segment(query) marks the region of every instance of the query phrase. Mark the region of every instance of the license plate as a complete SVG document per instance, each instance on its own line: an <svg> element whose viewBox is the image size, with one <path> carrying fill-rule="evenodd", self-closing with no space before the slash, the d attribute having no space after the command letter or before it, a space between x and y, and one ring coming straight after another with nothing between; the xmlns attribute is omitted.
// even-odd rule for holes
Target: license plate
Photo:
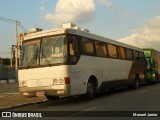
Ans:
<svg viewBox="0 0 160 120"><path fill-rule="evenodd" d="M37 91L36 94L37 98L39 96L45 96L45 92L43 91Z"/></svg>

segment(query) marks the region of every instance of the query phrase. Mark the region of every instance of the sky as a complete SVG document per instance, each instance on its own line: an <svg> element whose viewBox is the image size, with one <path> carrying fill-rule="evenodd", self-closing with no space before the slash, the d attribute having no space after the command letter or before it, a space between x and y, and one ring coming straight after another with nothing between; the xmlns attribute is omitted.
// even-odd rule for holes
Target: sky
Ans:
<svg viewBox="0 0 160 120"><path fill-rule="evenodd" d="M19 21L20 25L18 29L19 32L28 32L30 28L37 27L46 30L61 27L63 23L71 22L82 28L89 29L90 32L98 35L132 45L137 47L144 48L152 48L156 49L160 51L160 0L0 0L0 18L6 18ZM9 57L10 51L11 46L16 44L16 26L14 22L3 21L0 19L0 57Z"/></svg>

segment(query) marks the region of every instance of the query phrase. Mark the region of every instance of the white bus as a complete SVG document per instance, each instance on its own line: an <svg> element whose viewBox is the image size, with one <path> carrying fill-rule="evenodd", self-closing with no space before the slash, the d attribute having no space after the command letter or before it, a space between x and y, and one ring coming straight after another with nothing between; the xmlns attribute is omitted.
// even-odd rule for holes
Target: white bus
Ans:
<svg viewBox="0 0 160 120"><path fill-rule="evenodd" d="M31 97L32 96L41 96L45 95L49 99L57 99L61 96L71 96L85 94L89 99L94 98L95 94L100 91L104 91L110 89L122 86L130 86L138 88L139 84L145 80L145 66L143 58L144 57L144 53L142 49L125 44L112 40L93 34L89 33L89 31L73 26L73 24L65 24L62 29L56 29L37 32L30 34L26 35L23 42L22 47L20 63L18 72L19 88L22 95Z"/></svg>

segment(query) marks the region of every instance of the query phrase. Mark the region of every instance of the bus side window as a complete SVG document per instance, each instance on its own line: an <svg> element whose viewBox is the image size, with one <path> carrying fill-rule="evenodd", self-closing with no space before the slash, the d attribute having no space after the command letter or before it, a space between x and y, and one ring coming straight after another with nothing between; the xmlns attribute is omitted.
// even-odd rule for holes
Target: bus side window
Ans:
<svg viewBox="0 0 160 120"><path fill-rule="evenodd" d="M78 55L79 57L78 43L77 38L73 36L70 36L69 39L69 44L70 58L71 63L72 62L76 62L77 60Z"/></svg>
<svg viewBox="0 0 160 120"><path fill-rule="evenodd" d="M133 60L133 54L131 49L126 48L126 58L129 60Z"/></svg>
<svg viewBox="0 0 160 120"><path fill-rule="evenodd" d="M121 59L126 59L125 49L122 47L117 47L118 49L118 57Z"/></svg>
<svg viewBox="0 0 160 120"><path fill-rule="evenodd" d="M109 56L113 58L117 58L118 57L117 52L117 47L114 45L108 44L108 50Z"/></svg>
<svg viewBox="0 0 160 120"><path fill-rule="evenodd" d="M139 58L138 51L133 51L134 60L139 60Z"/></svg>
<svg viewBox="0 0 160 120"><path fill-rule="evenodd" d="M145 59L144 54L143 52L139 52L139 57L140 61L144 61L145 60L144 57Z"/></svg>
<svg viewBox="0 0 160 120"><path fill-rule="evenodd" d="M86 55L94 55L94 50L93 41L89 39L85 38L82 38L81 41L81 45L82 53Z"/></svg>
<svg viewBox="0 0 160 120"><path fill-rule="evenodd" d="M105 44L101 42L95 41L95 43L96 55L100 57L106 57L107 55L106 45Z"/></svg>

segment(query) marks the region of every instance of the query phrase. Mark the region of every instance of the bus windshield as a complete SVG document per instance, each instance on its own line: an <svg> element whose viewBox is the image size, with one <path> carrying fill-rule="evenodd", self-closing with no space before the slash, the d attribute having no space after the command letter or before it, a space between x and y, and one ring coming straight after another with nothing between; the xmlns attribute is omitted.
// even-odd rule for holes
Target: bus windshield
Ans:
<svg viewBox="0 0 160 120"><path fill-rule="evenodd" d="M151 51L150 50L146 50L144 51L145 57L151 57Z"/></svg>
<svg viewBox="0 0 160 120"><path fill-rule="evenodd" d="M65 37L66 36L54 36L56 37L51 37L43 38L42 41L41 46L40 61L40 65L48 65L58 63L63 63L67 61L67 43Z"/></svg>
<svg viewBox="0 0 160 120"><path fill-rule="evenodd" d="M63 63L67 61L67 45L66 38L63 34L63 36L46 37L44 38L30 41L24 42L22 46L21 58L20 67L25 67L27 68L36 66L41 65L48 65L60 63Z"/></svg>
<svg viewBox="0 0 160 120"><path fill-rule="evenodd" d="M40 49L39 51L40 47L40 39L36 39L38 40L27 41L29 42L24 42L22 46L21 56L20 67L26 67L39 65L38 64L39 53Z"/></svg>

